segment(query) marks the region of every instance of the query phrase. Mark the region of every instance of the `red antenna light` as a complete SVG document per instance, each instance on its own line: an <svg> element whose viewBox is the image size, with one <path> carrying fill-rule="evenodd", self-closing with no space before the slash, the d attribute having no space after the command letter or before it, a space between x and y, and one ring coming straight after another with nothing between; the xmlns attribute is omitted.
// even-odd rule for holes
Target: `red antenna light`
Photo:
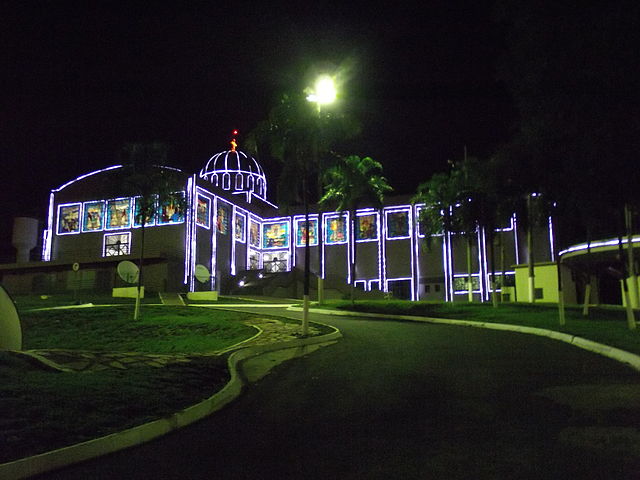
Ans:
<svg viewBox="0 0 640 480"><path fill-rule="evenodd" d="M237 143L235 137L236 136L238 135L238 130L236 129L234 129L232 133L233 137L230 143L231 143L232 148L231 149L232 153L236 151Z"/></svg>

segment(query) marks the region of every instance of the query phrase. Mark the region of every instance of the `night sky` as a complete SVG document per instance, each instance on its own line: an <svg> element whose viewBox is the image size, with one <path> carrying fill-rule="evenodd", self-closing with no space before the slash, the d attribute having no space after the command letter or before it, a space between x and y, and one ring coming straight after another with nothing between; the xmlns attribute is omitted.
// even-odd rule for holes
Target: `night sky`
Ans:
<svg viewBox="0 0 640 480"><path fill-rule="evenodd" d="M115 163L116 151L127 141L161 140L172 146L170 163L191 172L198 171L212 155L227 148L232 128L241 131L239 140L262 120L283 92L301 90L308 84L312 72L325 68L340 68L345 79L340 107L360 120L363 132L344 154L368 155L383 163L386 175L398 193L410 193L434 172L447 169L447 159L461 158L465 144L470 154L485 157L508 136L514 117L509 95L495 73L504 49L503 31L496 22L492 2L438 0L407 8L401 1L384 5L374 2L210 2L186 7L180 2L108 2L24 1L4 2L0 8L2 52L0 123L2 226L4 243L14 215L34 215L44 218L49 190L79 175ZM264 161L268 176L274 168Z"/></svg>

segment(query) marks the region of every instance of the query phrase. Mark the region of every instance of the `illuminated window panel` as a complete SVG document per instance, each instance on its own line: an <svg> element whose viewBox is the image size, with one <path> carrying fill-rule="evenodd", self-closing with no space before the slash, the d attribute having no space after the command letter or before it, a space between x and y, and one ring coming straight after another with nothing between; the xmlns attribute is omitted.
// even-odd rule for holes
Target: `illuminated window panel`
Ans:
<svg viewBox="0 0 640 480"><path fill-rule="evenodd" d="M288 248L289 246L289 223L285 221L280 222L264 223L262 229L263 249Z"/></svg>
<svg viewBox="0 0 640 480"><path fill-rule="evenodd" d="M129 231L124 233L110 234L104 234L103 247L103 257L108 257L126 255L130 255L130 243L131 235Z"/></svg>
<svg viewBox="0 0 640 480"><path fill-rule="evenodd" d="M102 231L104 227L104 217L105 205L103 201L96 201L94 202L85 202L83 205L83 213L82 232Z"/></svg>
<svg viewBox="0 0 640 480"><path fill-rule="evenodd" d="M234 231L234 237L236 242L242 243L246 243L246 215L236 212L235 216Z"/></svg>
<svg viewBox="0 0 640 480"><path fill-rule="evenodd" d="M270 273L276 273L289 271L289 263L290 255L288 251L279 251L277 252L271 252L263 254L263 268L265 272Z"/></svg>
<svg viewBox="0 0 640 480"><path fill-rule="evenodd" d="M347 215L330 215L325 217L325 226L324 230L325 238L325 243L328 245L343 244L348 242Z"/></svg>
<svg viewBox="0 0 640 480"><path fill-rule="evenodd" d="M468 279L468 275L464 274L456 274L454 277L453 288L455 294L459 294L468 293L468 288L467 283ZM472 291L475 293L480 293L480 279L479 274L475 273L476 274L472 274Z"/></svg>
<svg viewBox="0 0 640 480"><path fill-rule="evenodd" d="M58 226L57 231L58 235L75 234L80 233L81 203L76 203L74 204L63 204L58 206Z"/></svg>
<svg viewBox="0 0 640 480"><path fill-rule="evenodd" d="M248 264L248 269L251 270L258 270L261 268L260 257L260 253L257 251L249 249Z"/></svg>
<svg viewBox="0 0 640 480"><path fill-rule="evenodd" d="M196 223L197 225L210 230L211 205L211 201L208 197L198 194L197 193L196 208Z"/></svg>
<svg viewBox="0 0 640 480"><path fill-rule="evenodd" d="M296 247L306 247L306 223L304 218L300 218L296 220ZM309 218L309 245L314 246L318 245L318 218Z"/></svg>
<svg viewBox="0 0 640 480"><path fill-rule="evenodd" d="M251 219L249 223L249 245L256 248L260 248L261 243L260 240L260 224L252 219Z"/></svg>
<svg viewBox="0 0 640 480"><path fill-rule="evenodd" d="M410 212L409 210L399 210L395 211L385 211L386 225L386 238L389 240L397 240L410 238L409 216Z"/></svg>
<svg viewBox="0 0 640 480"><path fill-rule="evenodd" d="M183 211L179 202L171 198L168 198L160 203L157 222L158 225L162 225L183 223L185 216ZM184 192L181 192L176 195L184 198Z"/></svg>
<svg viewBox="0 0 640 480"><path fill-rule="evenodd" d="M105 228L108 230L122 229L131 227L131 198L120 198L118 199L108 200L106 203L106 221Z"/></svg>
<svg viewBox="0 0 640 480"><path fill-rule="evenodd" d="M378 213L367 213L365 214L359 214L356 216L355 227L355 237L357 242L377 241L378 237Z"/></svg>
<svg viewBox="0 0 640 480"><path fill-rule="evenodd" d="M157 196L153 195L152 197L149 197L148 203L147 214L145 220L145 227L150 226L156 225L157 209ZM142 210L145 210L143 203L144 201L142 197L134 197L133 202L134 213L133 220L133 226L137 228L142 226Z"/></svg>
<svg viewBox="0 0 640 480"><path fill-rule="evenodd" d="M216 218L216 228L219 233L223 235L228 235L230 227L231 205L227 204L223 202L218 199L217 203Z"/></svg>

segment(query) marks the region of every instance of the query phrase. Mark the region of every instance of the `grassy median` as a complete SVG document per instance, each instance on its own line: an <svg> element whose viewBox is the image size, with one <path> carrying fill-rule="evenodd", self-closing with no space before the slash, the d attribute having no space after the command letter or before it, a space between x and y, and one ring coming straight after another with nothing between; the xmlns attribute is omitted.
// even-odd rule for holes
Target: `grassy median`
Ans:
<svg viewBox="0 0 640 480"><path fill-rule="evenodd" d="M612 346L640 355L640 328L630 332L627 326L625 312L621 307L591 307L587 317L582 315L582 308L577 306L566 307L566 324L560 327L557 305L541 304L500 304L496 309L489 303L470 303L416 302L397 300L357 300L353 306L350 301L327 301L323 308L332 308L338 310L351 310L368 313L420 316L449 319L462 319L483 322L511 324L541 328L567 333ZM636 312L636 316L640 318L640 312Z"/></svg>
<svg viewBox="0 0 640 480"><path fill-rule="evenodd" d="M124 370L109 370L66 373L45 369L41 365L7 352L0 352L0 410L3 414L0 423L0 463L94 438L157 419L203 400L218 391L229 380L225 357L192 357L189 363L170 364L162 368L140 365ZM31 311L21 311L24 341L23 349L62 349L98 352L131 352L161 354L193 354L211 352L234 344L255 334L255 329L242 323L252 315L208 309L144 305L142 319L134 322L131 317L132 309L128 304L123 306Z"/></svg>

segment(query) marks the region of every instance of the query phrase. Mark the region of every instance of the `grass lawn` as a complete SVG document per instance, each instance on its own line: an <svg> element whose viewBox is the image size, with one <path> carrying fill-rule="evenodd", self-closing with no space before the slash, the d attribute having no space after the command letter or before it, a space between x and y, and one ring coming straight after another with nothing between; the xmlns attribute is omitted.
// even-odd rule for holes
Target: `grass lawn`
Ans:
<svg viewBox="0 0 640 480"><path fill-rule="evenodd" d="M232 345L255 334L256 330L241 323L252 315L225 311L168 306L145 305L141 310L141 320L132 321L132 308L128 306L118 306L72 309L25 311L20 314L23 330L23 349L65 349L122 352L167 353L206 353Z"/></svg>
<svg viewBox="0 0 640 480"><path fill-rule="evenodd" d="M169 365L163 368L139 366L125 370L111 370L66 373L52 371L5 352L0 352L0 443L0 463L108 434L164 416L196 403L218 391L229 380L225 357L211 357L195 358L189 363ZM241 323L252 315L208 309L145 305L142 310L142 320L133 322L131 305L57 310L21 310L24 349L64 349L112 352L169 353L199 353L215 351L255 335L255 329Z"/></svg>
<svg viewBox="0 0 640 480"><path fill-rule="evenodd" d="M0 410L2 414L0 421L0 463L17 459L106 435L165 416L205 399L221 389L228 380L226 359L222 357L205 357L186 364L172 364L163 368L141 367L124 370L64 373L43 370L23 359L0 352Z"/></svg>
<svg viewBox="0 0 640 480"><path fill-rule="evenodd" d="M327 301L323 308L329 308L374 313L423 316L450 319L458 319L528 326L548 329L578 336L619 348L640 355L640 328L634 331L627 329L625 312L622 308L610 307L592 307L588 317L583 317L581 307L571 306L566 308L566 325L561 327L558 322L558 310L556 305L526 304L502 304L495 308L489 303L471 303L415 302L396 300L358 300L352 308L351 301L339 301Z"/></svg>

